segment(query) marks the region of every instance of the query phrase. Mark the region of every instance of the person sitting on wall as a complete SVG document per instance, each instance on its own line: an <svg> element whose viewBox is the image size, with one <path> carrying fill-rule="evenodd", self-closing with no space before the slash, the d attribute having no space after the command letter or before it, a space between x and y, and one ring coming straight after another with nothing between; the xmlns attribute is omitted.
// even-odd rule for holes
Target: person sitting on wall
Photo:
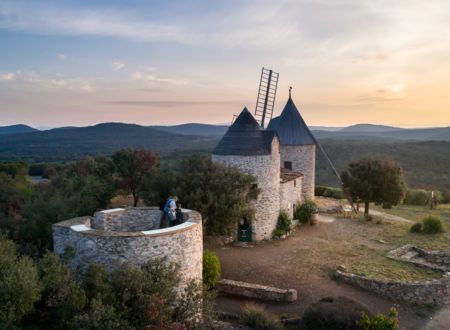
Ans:
<svg viewBox="0 0 450 330"><path fill-rule="evenodd" d="M173 223L172 226L178 225L182 223L183 223L183 215L181 205L181 203L177 201L176 204L177 207L176 207L175 211L176 215L176 219Z"/></svg>
<svg viewBox="0 0 450 330"><path fill-rule="evenodd" d="M178 199L176 196L170 196L167 200L164 207L163 212L163 217L162 219L160 228L166 228L172 225L172 224L176 219L176 203Z"/></svg>

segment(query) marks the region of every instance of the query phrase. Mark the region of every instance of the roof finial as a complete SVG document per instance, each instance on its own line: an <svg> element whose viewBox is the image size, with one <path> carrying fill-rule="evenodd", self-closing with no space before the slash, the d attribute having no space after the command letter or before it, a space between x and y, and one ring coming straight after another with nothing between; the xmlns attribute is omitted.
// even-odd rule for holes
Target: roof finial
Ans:
<svg viewBox="0 0 450 330"><path fill-rule="evenodd" d="M292 86L289 86L289 98L291 98L291 94Z"/></svg>

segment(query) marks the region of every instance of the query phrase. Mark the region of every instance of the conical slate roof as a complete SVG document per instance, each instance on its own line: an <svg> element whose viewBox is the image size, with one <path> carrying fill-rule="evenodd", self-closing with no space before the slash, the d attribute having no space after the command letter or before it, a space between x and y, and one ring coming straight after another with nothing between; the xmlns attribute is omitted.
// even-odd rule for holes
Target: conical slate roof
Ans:
<svg viewBox="0 0 450 330"><path fill-rule="evenodd" d="M271 146L273 138L276 136L276 132L263 130L252 115L245 107L233 124L229 128L216 147L213 152L213 154L220 155L239 155L243 156L262 155L266 155L271 153Z"/></svg>
<svg viewBox="0 0 450 330"><path fill-rule="evenodd" d="M310 145L315 144L315 139L305 122L301 116L292 99L289 97L288 101L283 110L280 116L273 118L270 122L267 129L269 130L276 131L280 140L280 144L285 145Z"/></svg>

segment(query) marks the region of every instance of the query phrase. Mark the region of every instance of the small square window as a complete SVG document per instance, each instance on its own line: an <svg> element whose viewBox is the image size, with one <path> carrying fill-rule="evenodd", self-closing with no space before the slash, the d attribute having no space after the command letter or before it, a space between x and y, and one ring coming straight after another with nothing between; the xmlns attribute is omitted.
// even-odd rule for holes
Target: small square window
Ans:
<svg viewBox="0 0 450 330"><path fill-rule="evenodd" d="M290 161L285 161L284 164L284 168L287 169L292 170L292 162Z"/></svg>

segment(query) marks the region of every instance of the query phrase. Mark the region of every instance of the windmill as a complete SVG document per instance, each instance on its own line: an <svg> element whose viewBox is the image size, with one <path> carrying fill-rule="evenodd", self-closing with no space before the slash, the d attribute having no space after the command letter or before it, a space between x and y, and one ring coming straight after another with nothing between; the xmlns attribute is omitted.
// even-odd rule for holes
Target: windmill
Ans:
<svg viewBox="0 0 450 330"><path fill-rule="evenodd" d="M272 117L274 106L277 88L278 83L279 73L273 71L263 67L261 72L261 76L260 81L255 109L255 117L258 122L262 128L265 128L265 125Z"/></svg>

